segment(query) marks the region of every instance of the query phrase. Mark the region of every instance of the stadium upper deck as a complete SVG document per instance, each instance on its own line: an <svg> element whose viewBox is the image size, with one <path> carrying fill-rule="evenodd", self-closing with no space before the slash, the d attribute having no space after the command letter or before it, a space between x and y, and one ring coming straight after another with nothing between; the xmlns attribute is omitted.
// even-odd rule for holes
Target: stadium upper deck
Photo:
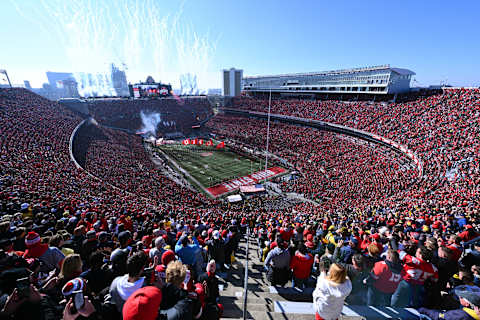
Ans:
<svg viewBox="0 0 480 320"><path fill-rule="evenodd" d="M242 83L243 92L249 92L256 93L272 91L274 93L318 94L326 93L339 94L371 94L380 95L402 93L409 91L411 77L416 74L411 70L399 68L394 68L387 65L370 67L307 73L299 73L275 75L243 77Z"/></svg>

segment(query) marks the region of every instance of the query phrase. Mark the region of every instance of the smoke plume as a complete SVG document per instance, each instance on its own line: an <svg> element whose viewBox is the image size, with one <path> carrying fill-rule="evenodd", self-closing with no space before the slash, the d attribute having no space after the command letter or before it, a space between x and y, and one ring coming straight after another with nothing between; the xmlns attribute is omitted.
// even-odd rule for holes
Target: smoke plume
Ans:
<svg viewBox="0 0 480 320"><path fill-rule="evenodd" d="M144 135L152 135L156 137L156 133L158 124L161 122L161 115L158 113L149 113L141 111L140 115L142 122L142 128L138 131L140 132Z"/></svg>

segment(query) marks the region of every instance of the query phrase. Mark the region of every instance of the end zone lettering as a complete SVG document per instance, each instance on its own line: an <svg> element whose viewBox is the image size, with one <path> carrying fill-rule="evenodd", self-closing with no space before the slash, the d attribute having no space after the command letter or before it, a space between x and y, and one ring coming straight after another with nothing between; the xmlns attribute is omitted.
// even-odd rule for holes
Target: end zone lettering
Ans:
<svg viewBox="0 0 480 320"><path fill-rule="evenodd" d="M217 197L234 190L238 189L242 186L255 184L265 179L271 178L282 173L286 172L286 169L279 167L273 167L266 170L253 173L253 174L235 179L228 181L206 189L212 196Z"/></svg>

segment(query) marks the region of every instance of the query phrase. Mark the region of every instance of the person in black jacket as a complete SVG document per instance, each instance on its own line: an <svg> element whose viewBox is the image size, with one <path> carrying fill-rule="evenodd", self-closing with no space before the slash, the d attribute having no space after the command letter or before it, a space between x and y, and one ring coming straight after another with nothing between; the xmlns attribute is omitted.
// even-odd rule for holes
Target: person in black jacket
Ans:
<svg viewBox="0 0 480 320"><path fill-rule="evenodd" d="M216 262L217 268L220 268L220 270L224 270L225 256L226 249L225 248L225 244L223 240L220 236L220 232L216 229L212 234L213 239L207 241L206 244L208 247L208 256L209 260L215 260Z"/></svg>
<svg viewBox="0 0 480 320"><path fill-rule="evenodd" d="M351 304L359 305L366 303L367 293L367 287L364 283L364 280L368 278L371 269L367 267L367 259L364 255L356 253L352 257L352 263L350 264L339 262L339 250L343 245L344 241L342 239L335 248L334 255L334 260L341 265L347 270L347 274L352 283L352 290L346 301Z"/></svg>
<svg viewBox="0 0 480 320"><path fill-rule="evenodd" d="M187 291L183 289L183 284L187 273L184 265L179 261L173 261L168 264L166 271L166 283L162 289L162 299L159 314L159 319L176 320L188 320L193 319L194 310L193 309L194 302L189 296Z"/></svg>
<svg viewBox="0 0 480 320"><path fill-rule="evenodd" d="M219 319L221 316L223 310L223 306L218 303L220 295L218 287L218 280L215 275L216 267L215 261L211 260L207 265L206 272L200 275L197 281L204 286L206 295L205 298L205 303L204 318L209 319Z"/></svg>

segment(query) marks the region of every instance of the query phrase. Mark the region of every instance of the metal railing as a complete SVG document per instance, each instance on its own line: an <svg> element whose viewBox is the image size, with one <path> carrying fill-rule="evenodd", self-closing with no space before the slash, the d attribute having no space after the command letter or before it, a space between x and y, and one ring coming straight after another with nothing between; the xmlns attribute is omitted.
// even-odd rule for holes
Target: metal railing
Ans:
<svg viewBox="0 0 480 320"><path fill-rule="evenodd" d="M243 294L244 298L243 307L243 320L247 320L247 305L248 285L248 261L249 261L248 257L249 253L249 245L250 229L251 228L247 227L247 240L246 244L245 263L244 286L244 290Z"/></svg>

